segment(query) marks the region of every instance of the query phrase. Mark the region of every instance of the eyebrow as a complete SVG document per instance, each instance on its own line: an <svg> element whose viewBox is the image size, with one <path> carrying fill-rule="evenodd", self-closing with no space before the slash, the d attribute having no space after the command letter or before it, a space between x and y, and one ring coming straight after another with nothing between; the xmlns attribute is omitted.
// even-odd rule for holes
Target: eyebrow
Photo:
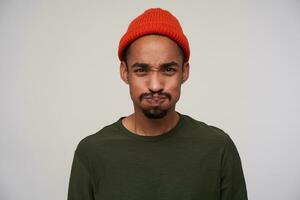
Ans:
<svg viewBox="0 0 300 200"><path fill-rule="evenodd" d="M177 62L173 61L170 62L161 64L159 67L160 68L164 68L168 67L173 66L179 67L179 64ZM135 68L139 67L142 68L146 68L150 67L150 65L146 63L134 63L131 67L131 68Z"/></svg>
<svg viewBox="0 0 300 200"><path fill-rule="evenodd" d="M159 66L165 68L172 66L179 67L179 64L177 62L171 61L173 62L164 63Z"/></svg>

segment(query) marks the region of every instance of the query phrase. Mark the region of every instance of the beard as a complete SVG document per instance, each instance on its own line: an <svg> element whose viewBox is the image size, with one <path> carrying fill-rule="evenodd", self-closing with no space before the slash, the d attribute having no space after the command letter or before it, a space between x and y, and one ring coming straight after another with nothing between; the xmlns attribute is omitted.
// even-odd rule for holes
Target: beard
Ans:
<svg viewBox="0 0 300 200"><path fill-rule="evenodd" d="M154 108L152 109L144 109L143 112L146 117L150 119L160 119L166 116L166 115L168 111L167 109L162 109Z"/></svg>
<svg viewBox="0 0 300 200"><path fill-rule="evenodd" d="M160 119L164 117L165 117L168 112L168 109L162 109L158 107L154 107L154 108L147 109L143 109L143 112L146 117L150 119ZM153 98L153 96L161 96L161 98L165 98L171 101L171 95L168 93L161 93L157 94L151 93L143 93L140 97L140 101L147 98Z"/></svg>

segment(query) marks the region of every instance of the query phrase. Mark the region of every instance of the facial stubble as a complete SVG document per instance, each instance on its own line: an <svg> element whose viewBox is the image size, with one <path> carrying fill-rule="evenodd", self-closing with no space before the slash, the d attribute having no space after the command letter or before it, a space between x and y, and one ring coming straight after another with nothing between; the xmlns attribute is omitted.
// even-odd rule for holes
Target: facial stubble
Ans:
<svg viewBox="0 0 300 200"><path fill-rule="evenodd" d="M162 109L158 106L153 108L147 109L142 109L143 112L146 117L150 119L160 119L166 116L169 110L170 109ZM154 95L159 96L165 98L170 101L171 101L171 95L167 93L153 94L155 93L143 93L140 97L140 101L147 98L153 98Z"/></svg>

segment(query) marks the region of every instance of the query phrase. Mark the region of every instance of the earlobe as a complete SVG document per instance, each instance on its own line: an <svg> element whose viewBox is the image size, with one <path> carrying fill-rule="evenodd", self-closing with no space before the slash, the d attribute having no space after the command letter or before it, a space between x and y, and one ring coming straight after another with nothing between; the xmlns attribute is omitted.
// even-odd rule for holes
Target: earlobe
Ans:
<svg viewBox="0 0 300 200"><path fill-rule="evenodd" d="M127 84L128 84L128 68L125 61L121 61L120 66L120 76L123 81Z"/></svg>

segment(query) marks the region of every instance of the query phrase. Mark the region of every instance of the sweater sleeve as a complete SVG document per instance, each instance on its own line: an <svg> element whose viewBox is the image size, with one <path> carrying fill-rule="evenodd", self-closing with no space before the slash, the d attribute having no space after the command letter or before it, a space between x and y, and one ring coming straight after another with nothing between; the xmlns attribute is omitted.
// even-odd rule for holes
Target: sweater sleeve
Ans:
<svg viewBox="0 0 300 200"><path fill-rule="evenodd" d="M246 185L243 172L242 167L241 161L237 150L236 147L230 137L227 134L227 139L226 144L224 149L221 163L222 167L221 172L221 200L247 200L247 194Z"/></svg>
<svg viewBox="0 0 300 200"><path fill-rule="evenodd" d="M94 200L93 190L93 186L91 178L88 171L86 167L82 162L79 157L75 152L72 165L70 178L69 181L68 196L68 200Z"/></svg>

